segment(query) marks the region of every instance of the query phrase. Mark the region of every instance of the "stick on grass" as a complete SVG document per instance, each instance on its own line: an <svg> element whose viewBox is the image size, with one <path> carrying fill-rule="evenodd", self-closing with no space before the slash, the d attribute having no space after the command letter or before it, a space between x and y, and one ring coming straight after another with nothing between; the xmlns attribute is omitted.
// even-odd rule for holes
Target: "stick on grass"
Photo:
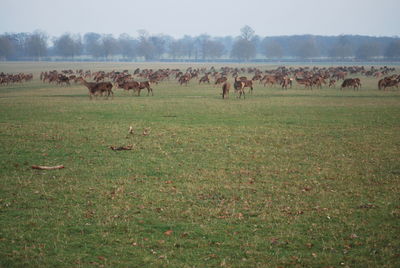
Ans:
<svg viewBox="0 0 400 268"><path fill-rule="evenodd" d="M63 165L51 166L44 166L32 165L32 169L47 170L63 169L64 167Z"/></svg>

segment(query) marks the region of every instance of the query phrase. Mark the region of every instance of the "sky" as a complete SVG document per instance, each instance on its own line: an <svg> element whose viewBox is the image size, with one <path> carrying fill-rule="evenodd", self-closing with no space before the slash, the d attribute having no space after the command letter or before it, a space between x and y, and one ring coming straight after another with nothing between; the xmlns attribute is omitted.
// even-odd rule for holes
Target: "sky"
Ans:
<svg viewBox="0 0 400 268"><path fill-rule="evenodd" d="M196 36L202 34L207 34L213 36L239 36L241 27L248 25L260 36L302 35L306 34L332 36L345 34L356 35L383 36L400 36L400 0L271 0L157 0L17 0L1 0L0 19L0 34L9 33L42 31L51 36L59 36L65 33L78 34L84 34L88 32L94 32L102 34L112 34L117 37L124 32L132 36L138 36L138 30L145 30L152 35L164 34L179 38L185 35Z"/></svg>

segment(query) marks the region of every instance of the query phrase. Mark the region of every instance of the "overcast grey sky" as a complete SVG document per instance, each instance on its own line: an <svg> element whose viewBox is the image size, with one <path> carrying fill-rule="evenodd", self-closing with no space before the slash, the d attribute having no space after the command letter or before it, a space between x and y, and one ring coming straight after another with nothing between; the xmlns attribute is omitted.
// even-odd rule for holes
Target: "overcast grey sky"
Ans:
<svg viewBox="0 0 400 268"><path fill-rule="evenodd" d="M387 36L400 36L400 0L336 0L332 1L322 0L185 0L46 0L1 0L0 19L0 33L11 32L32 32L36 30L41 30L52 36L58 36L64 33L80 33L93 32L118 35L124 33L134 36L138 36L138 30L145 29L151 34L164 34L180 37L186 34L194 36L205 33L214 36L238 36L243 25L250 25L259 36L293 35L298 34L331 35L349 34L356 35Z"/></svg>

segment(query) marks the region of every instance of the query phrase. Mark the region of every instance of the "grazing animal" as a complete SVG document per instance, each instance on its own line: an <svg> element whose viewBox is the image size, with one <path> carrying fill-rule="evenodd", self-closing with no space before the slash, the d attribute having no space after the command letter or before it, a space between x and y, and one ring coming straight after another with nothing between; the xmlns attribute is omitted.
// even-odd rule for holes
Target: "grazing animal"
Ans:
<svg viewBox="0 0 400 268"><path fill-rule="evenodd" d="M254 81L259 80L263 77L259 74L256 74L256 76L255 74L251 80Z"/></svg>
<svg viewBox="0 0 400 268"><path fill-rule="evenodd" d="M66 85L70 85L69 79L70 80L67 76L60 74L58 76L57 84L61 85L61 84L65 83Z"/></svg>
<svg viewBox="0 0 400 268"><path fill-rule="evenodd" d="M290 78L287 76L285 76L282 81L281 86L282 84L282 89L286 89L286 91L289 85L291 89L292 85L292 78Z"/></svg>
<svg viewBox="0 0 400 268"><path fill-rule="evenodd" d="M227 78L225 77L220 77L216 79L215 84L216 85L222 84L223 83L227 81Z"/></svg>
<svg viewBox="0 0 400 268"><path fill-rule="evenodd" d="M300 84L304 85L306 87L304 88L308 88L312 89L312 84L311 79L303 78L301 78L295 77L297 83Z"/></svg>
<svg viewBox="0 0 400 268"><path fill-rule="evenodd" d="M316 86L316 87L321 89L322 88L322 84L326 84L326 82L324 78L318 75L311 78L311 84Z"/></svg>
<svg viewBox="0 0 400 268"><path fill-rule="evenodd" d="M245 83L242 81L237 79L237 77L235 77L234 88L236 93L237 92L239 94L238 97L239 98L241 98L242 94L245 100L245 90L244 92Z"/></svg>
<svg viewBox="0 0 400 268"><path fill-rule="evenodd" d="M206 75L202 77L199 79L199 84L203 82L204 83L208 82L206 83L210 84L210 81L208 75Z"/></svg>
<svg viewBox="0 0 400 268"><path fill-rule="evenodd" d="M150 81L145 81L143 82L139 82L138 92L138 96L140 96L140 91L145 88L146 88L148 92L147 96L149 96L149 95L151 91L152 96L154 96L153 91L153 90L150 86Z"/></svg>
<svg viewBox="0 0 400 268"><path fill-rule="evenodd" d="M180 76L178 81L180 84L181 85L185 84L187 86L190 79L190 76L188 75L184 75Z"/></svg>
<svg viewBox="0 0 400 268"><path fill-rule="evenodd" d="M232 85L228 82L225 82L222 86L222 98L224 99L228 97L231 86Z"/></svg>
<svg viewBox="0 0 400 268"><path fill-rule="evenodd" d="M389 77L382 78L384 79L379 80L378 85L379 90L386 90L386 88L393 87L394 87L398 88L399 82L399 80L393 79Z"/></svg>
<svg viewBox="0 0 400 268"><path fill-rule="evenodd" d="M335 79L331 79L330 78L328 87L332 87L331 86L335 87L336 80Z"/></svg>
<svg viewBox="0 0 400 268"><path fill-rule="evenodd" d="M260 84L263 80L264 82L264 88L267 84L271 85L271 88L277 81L277 80L275 76L271 75L266 75L260 80Z"/></svg>
<svg viewBox="0 0 400 268"><path fill-rule="evenodd" d="M360 86L361 88L361 83L359 78L346 78L348 79L344 79L344 81L342 83L340 90L344 90L342 89L348 87L353 87L353 90L359 89Z"/></svg>
<svg viewBox="0 0 400 268"><path fill-rule="evenodd" d="M123 90L128 91L132 89L134 92L137 91L137 95L140 96L140 93L142 89L146 88L148 91L147 97L150 93L150 91L153 97L154 95L153 90L150 86L150 82L148 81L143 82L139 82L131 80L132 81L128 81L122 82L117 83L119 87L125 89Z"/></svg>
<svg viewBox="0 0 400 268"><path fill-rule="evenodd" d="M139 86L139 82L131 80L132 81L126 81L118 82L118 86L121 88L122 88L126 91L128 91L132 89L134 92Z"/></svg>
<svg viewBox="0 0 400 268"><path fill-rule="evenodd" d="M358 78L354 78L354 80L357 85L357 90L359 86L360 89L361 87L361 80Z"/></svg>
<svg viewBox="0 0 400 268"><path fill-rule="evenodd" d="M111 82L88 82L84 79L83 78L79 78L78 81L79 81L88 88L89 92L89 96L92 100L92 97L96 95L98 92L102 97L104 92L105 94L106 92L106 97L109 97L111 94L113 98L113 93L112 88L113 86Z"/></svg>
<svg viewBox="0 0 400 268"><path fill-rule="evenodd" d="M249 88L249 92L248 93L252 94L253 92L253 81L251 80L249 80L245 79L247 80L242 80L240 81L244 82L244 88L247 87Z"/></svg>

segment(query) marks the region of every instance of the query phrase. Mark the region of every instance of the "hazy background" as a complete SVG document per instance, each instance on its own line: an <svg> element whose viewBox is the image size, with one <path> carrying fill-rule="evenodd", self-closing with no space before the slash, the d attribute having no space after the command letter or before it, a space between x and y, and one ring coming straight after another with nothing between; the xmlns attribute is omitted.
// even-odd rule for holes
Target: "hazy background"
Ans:
<svg viewBox="0 0 400 268"><path fill-rule="evenodd" d="M214 36L239 36L241 27L245 25L251 26L257 35L265 36L312 34L313 35L359 35L382 36L400 36L400 0L337 0L333 1L315 0L281 0L277 1L257 0L238 1L234 0L203 0L199 1L185 0L140 1L134 0L115 0L111 1L95 0L73 0L65 1L43 0L1 0L0 19L0 33L43 31L52 36L56 36L66 33L83 34L89 32L103 33L117 35L124 33L136 35L141 28L152 34L166 34L177 38L186 35L199 35L205 33Z"/></svg>

